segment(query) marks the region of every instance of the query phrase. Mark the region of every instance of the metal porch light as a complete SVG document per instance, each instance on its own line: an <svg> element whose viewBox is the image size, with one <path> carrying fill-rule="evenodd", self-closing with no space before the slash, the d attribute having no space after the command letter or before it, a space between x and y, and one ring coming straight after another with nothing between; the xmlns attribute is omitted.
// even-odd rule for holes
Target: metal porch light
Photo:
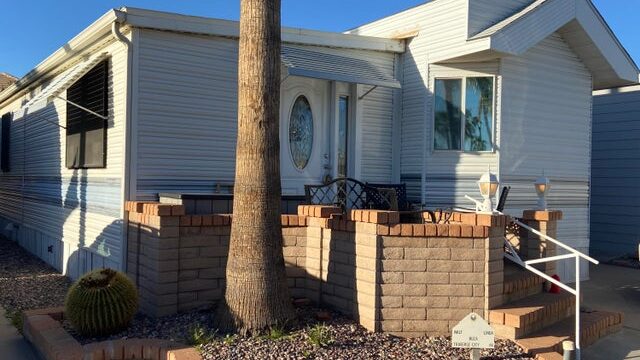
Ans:
<svg viewBox="0 0 640 360"><path fill-rule="evenodd" d="M547 203L546 196L550 189L551 185L549 179L543 175L537 179L534 183L535 189L538 196L538 205L537 203L538 210L547 210Z"/></svg>
<svg viewBox="0 0 640 360"><path fill-rule="evenodd" d="M482 212L487 213L494 213L494 206L493 201L496 195L499 186L499 182L497 176L489 171L480 177L478 184L480 192L484 199L482 208Z"/></svg>

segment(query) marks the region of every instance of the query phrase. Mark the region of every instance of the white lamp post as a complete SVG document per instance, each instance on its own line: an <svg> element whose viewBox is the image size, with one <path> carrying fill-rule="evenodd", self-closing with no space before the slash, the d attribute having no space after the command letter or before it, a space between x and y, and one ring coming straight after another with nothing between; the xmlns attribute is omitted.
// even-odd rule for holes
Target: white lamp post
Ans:
<svg viewBox="0 0 640 360"><path fill-rule="evenodd" d="M499 182L497 176L490 172L486 172L488 173L483 174L478 182L480 192L484 199L482 212L487 213L493 213L494 211L493 199L494 199L497 192L499 186Z"/></svg>
<svg viewBox="0 0 640 360"><path fill-rule="evenodd" d="M551 186L548 178L543 175L537 179L534 184L538 197L538 210L547 210L547 205L546 196L549 191Z"/></svg>

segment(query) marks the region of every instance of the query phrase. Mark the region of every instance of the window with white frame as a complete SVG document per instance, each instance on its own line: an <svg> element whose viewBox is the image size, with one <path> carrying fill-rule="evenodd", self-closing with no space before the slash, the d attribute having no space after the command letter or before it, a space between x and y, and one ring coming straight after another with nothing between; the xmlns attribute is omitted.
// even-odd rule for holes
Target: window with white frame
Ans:
<svg viewBox="0 0 640 360"><path fill-rule="evenodd" d="M435 79L434 124L434 150L453 150L471 152L493 151L494 88L494 77L462 77L460 78L445 78Z"/></svg>

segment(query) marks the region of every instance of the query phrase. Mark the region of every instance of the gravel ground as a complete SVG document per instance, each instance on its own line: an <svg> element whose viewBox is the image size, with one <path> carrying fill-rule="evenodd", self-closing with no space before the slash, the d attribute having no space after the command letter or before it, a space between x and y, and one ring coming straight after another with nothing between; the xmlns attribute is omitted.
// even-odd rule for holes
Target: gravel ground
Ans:
<svg viewBox="0 0 640 360"><path fill-rule="evenodd" d="M68 321L63 322L63 327L77 340L82 344L84 344L98 341L133 338L149 338L162 339L186 343L188 343L189 335L195 327L199 324L209 332L211 332L211 310L200 310L155 319L140 314L136 316L129 327L125 330L121 332L110 336L100 337L85 337L75 332L71 325Z"/></svg>
<svg viewBox="0 0 640 360"><path fill-rule="evenodd" d="M469 359L469 350L451 348L449 338L443 337L405 339L383 334L369 332L349 319L336 313L332 313L332 319L324 323L319 323L316 319L316 314L321 310L310 307L297 308L300 323L289 332L275 336L266 336L243 337L217 334L212 326L212 310L202 310L156 319L138 316L127 330L109 337L95 338L84 338L74 333L69 324L65 324L65 328L78 340L82 343L112 339L141 338L159 338L188 343L195 328L203 329L202 338L210 338L198 347L204 359L329 359L333 360L364 359ZM533 359L512 342L499 340L494 350L482 352L482 359ZM328 333L325 339L329 344L322 346L314 345L310 340L312 329L319 324L323 324Z"/></svg>
<svg viewBox="0 0 640 360"><path fill-rule="evenodd" d="M54 269L22 248L18 244L0 236L0 305L6 309L8 315L14 314L19 311L51 307L62 306L68 289L70 285L68 278L60 274Z"/></svg>
<svg viewBox="0 0 640 360"><path fill-rule="evenodd" d="M324 359L337 360L362 359L469 359L469 350L451 348L449 338L443 337L404 339L378 333L370 333L349 319L336 313L332 313L331 320L320 324L316 319L316 314L321 310L310 307L297 308L299 319L298 325L288 333L269 336L240 337L219 335L213 328L211 310L202 310L155 319L138 314L127 330L109 337L95 338L85 338L75 333L68 323L62 324L81 344L110 339L137 338L156 338L189 343L196 328L201 330L201 338L207 338L199 347L204 359ZM69 280L13 242L0 237L0 304L10 312L63 305L65 296L70 284ZM497 340L496 349L483 351L481 357L487 360L532 359L511 341ZM323 339L328 343L323 346L312 344L313 328L323 323L326 334Z"/></svg>
<svg viewBox="0 0 640 360"><path fill-rule="evenodd" d="M325 323L330 344L323 346L314 345L310 340L312 329L319 323L314 319L318 309L308 308L298 308L300 323L297 329L278 339L271 339L266 336L245 338L229 337L217 337L212 341L199 347L204 359L328 359L332 360L365 359L469 359L469 350L451 348L450 340L445 337L439 337L404 339L385 334L369 332L349 319L336 313L332 313L332 320ZM493 350L481 351L482 359L533 359L512 342L499 340Z"/></svg>

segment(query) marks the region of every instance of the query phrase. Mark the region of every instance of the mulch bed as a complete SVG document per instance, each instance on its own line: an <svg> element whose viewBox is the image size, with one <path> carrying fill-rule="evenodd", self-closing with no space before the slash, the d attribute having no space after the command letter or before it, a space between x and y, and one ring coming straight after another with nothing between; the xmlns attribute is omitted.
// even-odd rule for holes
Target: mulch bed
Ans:
<svg viewBox="0 0 640 360"><path fill-rule="evenodd" d="M71 283L67 277L60 274L53 268L12 241L0 236L0 306L4 307L9 316L23 310L27 310L62 306L68 289Z"/></svg>

